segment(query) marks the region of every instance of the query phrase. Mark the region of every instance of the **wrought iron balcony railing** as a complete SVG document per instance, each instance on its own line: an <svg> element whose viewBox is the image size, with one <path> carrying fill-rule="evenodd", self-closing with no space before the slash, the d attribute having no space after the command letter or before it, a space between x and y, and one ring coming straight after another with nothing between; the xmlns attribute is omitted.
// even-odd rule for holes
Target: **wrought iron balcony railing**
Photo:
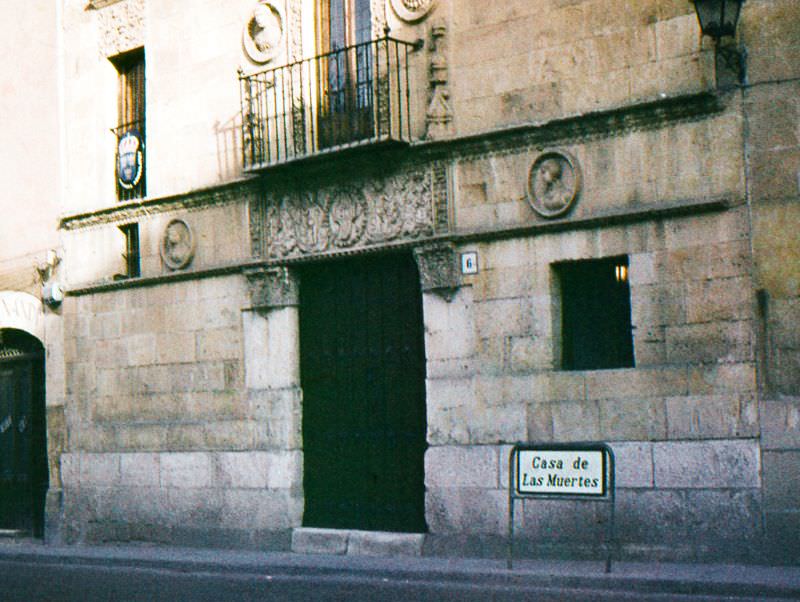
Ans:
<svg viewBox="0 0 800 602"><path fill-rule="evenodd" d="M387 37L358 44L275 68L247 75L240 72L243 155L244 168L249 169L280 164L334 150L386 141L409 142L411 137L411 92L409 86L409 54L416 45Z"/></svg>

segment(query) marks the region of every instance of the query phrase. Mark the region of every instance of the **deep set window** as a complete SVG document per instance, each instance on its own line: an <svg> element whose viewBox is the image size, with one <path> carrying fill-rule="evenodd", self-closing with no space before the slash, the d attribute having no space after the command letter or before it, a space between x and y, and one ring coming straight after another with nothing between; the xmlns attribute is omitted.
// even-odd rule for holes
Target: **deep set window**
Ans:
<svg viewBox="0 0 800 602"><path fill-rule="evenodd" d="M115 275L115 279L134 278L141 276L139 228L137 223L132 223L118 227L124 236L125 248L125 252L123 255L125 266L125 273Z"/></svg>
<svg viewBox="0 0 800 602"><path fill-rule="evenodd" d="M146 193L144 172L145 130L145 59L144 48L140 48L110 59L118 71L118 114L117 125L113 130L117 139L115 166L115 172L118 200L142 198Z"/></svg>
<svg viewBox="0 0 800 602"><path fill-rule="evenodd" d="M567 370L581 370L632 367L634 362L627 255L609 258L559 263L553 266L560 291L561 329L561 368Z"/></svg>

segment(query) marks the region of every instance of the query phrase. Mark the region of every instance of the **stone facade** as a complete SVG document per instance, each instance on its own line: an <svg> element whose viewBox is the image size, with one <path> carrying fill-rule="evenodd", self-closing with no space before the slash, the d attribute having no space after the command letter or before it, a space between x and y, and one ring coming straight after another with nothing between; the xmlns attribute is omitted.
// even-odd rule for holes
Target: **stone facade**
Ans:
<svg viewBox="0 0 800 602"><path fill-rule="evenodd" d="M691 2L648 0L622 10L611 0L535 3L511 0L490 8L478 1L372 2L375 31L388 24L394 38L423 41L409 50L410 139L401 144L326 151L308 160L251 168L244 157L246 121L237 77L316 54L313 0L271 2L282 23L281 47L259 66L247 59L241 33L258 3L130 1L89 4L67 0L59 14L62 121L53 136L63 148L60 205L49 212L63 262L58 273L69 292L60 309L46 313L51 496L47 516L49 537L66 542L134 540L346 553L502 554L507 541L509 453L516 442L608 441L616 456L618 552L625 557L798 561L800 550L790 536L800 525L800 342L795 325L800 317L798 178L797 9L791 0L745 3L733 48L746 49L746 72L740 82L699 27ZM304 264L388 252L412 253L420 274L425 352L426 441L424 468L425 537L304 529L303 395L299 327L303 317L301 282ZM558 265L614 257L626 257L634 366L580 370L562 367L564 330ZM147 195L142 199L117 203L114 180L117 73L109 58L143 45L147 85ZM526 499L515 515L519 554L598 555L609 511L605 504ZM167 225L182 219L194 238L190 261L169 265L162 252ZM138 224L141 275L125 279L123 225ZM0 239L0 266L22 261ZM476 253L477 273L462 273L460 257ZM0 270L0 283L11 282L11 268ZM36 292L14 282L0 288Z"/></svg>

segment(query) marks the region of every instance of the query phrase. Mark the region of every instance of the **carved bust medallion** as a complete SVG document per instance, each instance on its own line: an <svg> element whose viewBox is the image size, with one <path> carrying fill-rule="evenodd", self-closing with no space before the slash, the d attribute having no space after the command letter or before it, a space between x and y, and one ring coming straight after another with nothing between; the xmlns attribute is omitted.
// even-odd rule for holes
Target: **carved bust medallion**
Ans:
<svg viewBox="0 0 800 602"><path fill-rule="evenodd" d="M190 264L194 255L195 243L193 234L188 224L181 219L173 219L167 225L162 236L160 247L160 251L163 262L169 269L174 270L182 269Z"/></svg>
<svg viewBox="0 0 800 602"><path fill-rule="evenodd" d="M245 25L243 32L243 45L248 58L258 64L264 64L276 57L282 49L284 37L284 18L277 5L267 1L261 1L255 7Z"/></svg>
<svg viewBox="0 0 800 602"><path fill-rule="evenodd" d="M394 11L400 19L409 22L415 22L424 18L432 9L436 3L436 0L391 0L391 4Z"/></svg>
<svg viewBox="0 0 800 602"><path fill-rule="evenodd" d="M553 218L558 217L568 212L574 204L580 192L582 183L580 171L577 161L567 153L551 151L542 154L535 160L530 169L528 177L528 201L534 211L541 216L547 218Z"/></svg>

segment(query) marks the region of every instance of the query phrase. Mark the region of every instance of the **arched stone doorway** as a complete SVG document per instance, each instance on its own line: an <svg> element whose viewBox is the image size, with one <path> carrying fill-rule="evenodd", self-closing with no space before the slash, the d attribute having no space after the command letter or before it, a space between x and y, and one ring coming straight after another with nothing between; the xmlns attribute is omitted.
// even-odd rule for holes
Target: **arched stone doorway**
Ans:
<svg viewBox="0 0 800 602"><path fill-rule="evenodd" d="M43 537L45 500L48 484L46 433L44 348L40 340L33 334L39 334L41 322L39 301L30 297L39 307L27 301L29 296L21 293L4 293L1 299L0 318L0 529L10 529L39 537Z"/></svg>

